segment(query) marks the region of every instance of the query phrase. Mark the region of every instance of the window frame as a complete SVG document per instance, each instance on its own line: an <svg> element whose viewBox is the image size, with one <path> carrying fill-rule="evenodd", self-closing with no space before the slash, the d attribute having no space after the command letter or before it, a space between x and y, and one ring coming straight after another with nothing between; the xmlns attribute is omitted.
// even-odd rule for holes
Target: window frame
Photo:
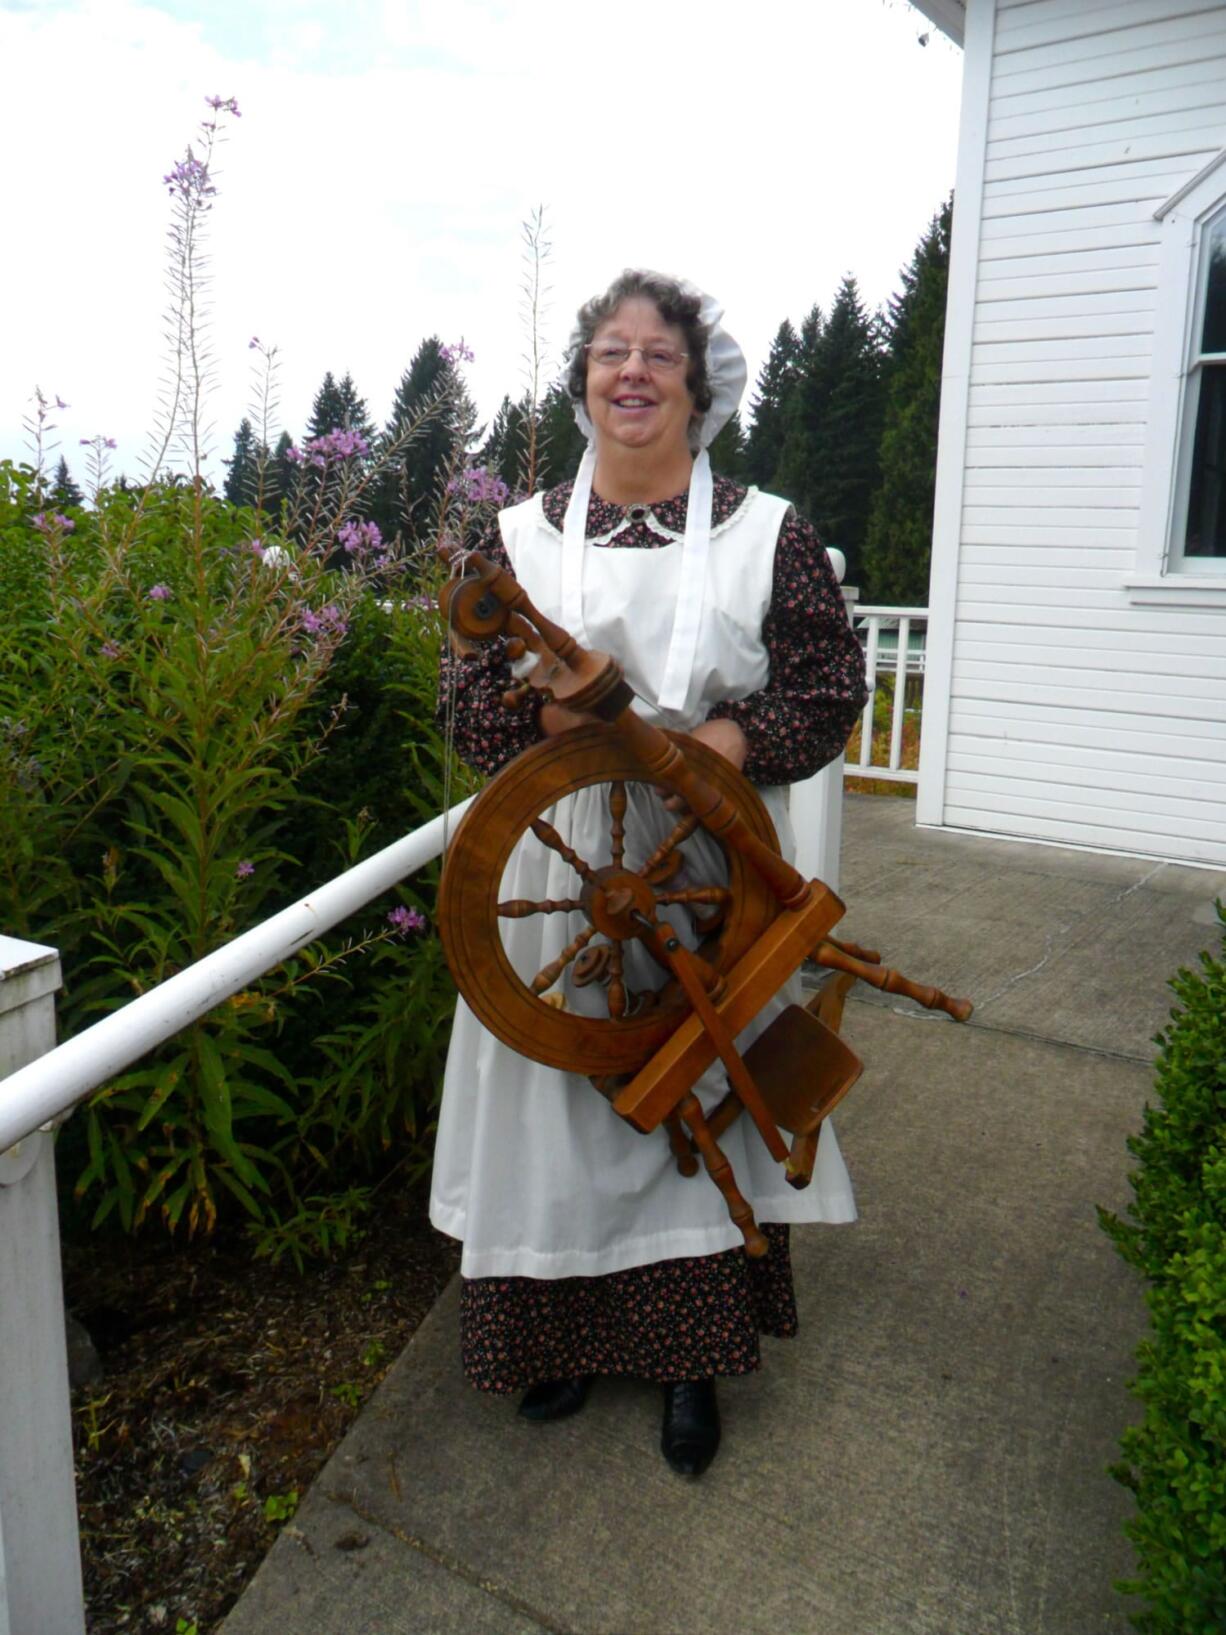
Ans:
<svg viewBox="0 0 1226 1635"><path fill-rule="evenodd" d="M1226 359L1226 355L1200 353L1205 301L1208 230L1226 215L1226 153L1225 149L1153 214L1161 229L1159 271L1147 432L1145 474L1142 488L1136 570L1123 579L1130 601L1145 604L1226 608L1226 557L1188 557L1184 549L1197 409L1205 356Z"/></svg>

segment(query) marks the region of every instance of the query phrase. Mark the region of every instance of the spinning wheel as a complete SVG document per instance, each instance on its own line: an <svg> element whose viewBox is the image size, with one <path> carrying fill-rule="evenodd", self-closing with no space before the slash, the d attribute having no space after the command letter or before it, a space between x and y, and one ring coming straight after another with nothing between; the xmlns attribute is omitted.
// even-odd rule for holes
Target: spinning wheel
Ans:
<svg viewBox="0 0 1226 1635"><path fill-rule="evenodd" d="M634 868L626 855L627 782L642 782L643 769L628 747L604 726L588 725L526 750L482 792L466 816L448 852L438 912L441 935L466 1000L486 1027L518 1051L553 1067L598 1077L636 1072L665 1043L692 1008L675 981L658 993L631 989L624 979L624 945L643 936L635 915L656 919L660 909L680 903L692 907L701 937L696 953L706 970L724 974L746 953L780 912L775 896L739 851L726 848L727 882L672 887L683 844L700 826L693 813L680 814L660 844ZM499 900L500 883L511 851L528 833L563 859L573 871L574 895L565 899ZM528 982L518 976L500 936L502 924L531 917L582 912L589 924ZM543 816L557 801L589 787L607 790L610 862L596 866L576 854ZM711 785L732 802L753 836L777 853L775 829L759 796L726 759L696 742L668 735ZM607 1018L574 1015L548 1001L563 972L603 957L593 975L607 994Z"/></svg>
<svg viewBox="0 0 1226 1635"><path fill-rule="evenodd" d="M664 733L633 712L633 694L613 658L581 647L568 633L539 614L512 576L472 552L447 584L439 604L459 645L505 635L511 660L531 668L503 702L516 709L532 691L598 720L526 750L498 774L471 806L448 852L439 902L439 924L450 969L471 1010L503 1043L549 1066L587 1075L620 1115L643 1133L665 1126L681 1173L695 1174L700 1155L754 1256L768 1247L718 1145L718 1136L744 1110L794 1186L810 1182L822 1120L858 1078L862 1065L838 1035L845 993L858 978L965 1021L972 1006L881 967L879 955L829 937L844 905L820 881L807 881L781 857L772 822L755 790L727 760L683 734ZM532 973L517 971L502 940L503 926L563 914L583 917L584 927ZM521 898L499 896L509 860L531 836L570 871L566 896ZM742 1055L735 1041L807 956L840 973L811 1007L787 1007ZM558 801L602 790L600 855L583 856L545 815ZM627 823L634 787L646 785L680 808L654 845L644 856L631 857ZM682 849L700 828L723 852L719 879L678 882ZM573 1014L552 991L562 978L572 987L604 986L604 1015ZM717 1058L726 1070L729 1092L707 1117L692 1088ZM666 974L663 987L631 980L628 950L641 971L645 957ZM680 906L693 917L692 936L682 937L668 916Z"/></svg>

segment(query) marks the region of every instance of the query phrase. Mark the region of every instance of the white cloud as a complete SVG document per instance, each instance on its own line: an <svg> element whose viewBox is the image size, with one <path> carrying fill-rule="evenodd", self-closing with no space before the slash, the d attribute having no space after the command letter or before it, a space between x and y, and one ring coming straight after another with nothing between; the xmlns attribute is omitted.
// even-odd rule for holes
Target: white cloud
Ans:
<svg viewBox="0 0 1226 1635"><path fill-rule="evenodd" d="M381 419L398 377L424 333L467 338L477 354L471 384L486 415L520 380L519 223L537 200L548 203L555 251L552 344L561 347L575 306L624 264L644 263L683 272L718 292L756 373L779 321L829 299L842 272L855 271L870 303L885 300L918 235L952 183L960 57L938 41L919 51L912 16L874 0L819 0L800 10L778 0L697 10L676 0L622 0L615 16L565 0L353 0L349 7L222 1L193 15L186 1L75 0L0 12L0 55L10 68L0 138L11 157L5 211L19 241L0 275L7 321L6 401L0 403L0 454L20 454L19 400L37 382L69 399L64 451L99 429L119 437L127 469L148 425L159 365L162 245L169 203L158 181L190 136L208 91L237 96L243 110L218 161L220 194L212 220L216 347L223 376L215 407L222 453L244 409L250 334L282 345L286 424L299 431L323 370L349 370Z"/></svg>

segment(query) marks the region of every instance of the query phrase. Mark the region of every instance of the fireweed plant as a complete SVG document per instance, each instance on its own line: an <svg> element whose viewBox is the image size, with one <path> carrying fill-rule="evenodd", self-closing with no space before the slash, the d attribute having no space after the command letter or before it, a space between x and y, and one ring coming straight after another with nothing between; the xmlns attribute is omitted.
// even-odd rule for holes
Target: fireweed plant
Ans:
<svg viewBox="0 0 1226 1635"><path fill-rule="evenodd" d="M109 484L110 437L90 438L90 504L60 509L48 503L44 472L54 400L35 394L31 466L0 466L0 922L11 933L58 947L65 969L61 1030L69 1035L187 966L437 811L451 774L433 718L440 629L431 603L438 570L360 516L362 494L449 401L446 388L375 447L344 427L294 450L304 480L277 517L218 499L202 476L213 360L207 337L203 223L218 194L211 164L220 119L239 115L232 99L212 98L200 141L163 178L171 196L169 360L143 489ZM247 1218L259 1253L296 1259L346 1241L391 1165L424 1168L452 994L438 942L429 932L435 881L423 875L212 1012L92 1098L61 1134L61 1172L76 1172L74 1196L89 1222L210 1232L225 1218ZM466 471L461 441L437 504L437 535L464 538L499 495ZM260 348L266 408L275 390L275 348Z"/></svg>

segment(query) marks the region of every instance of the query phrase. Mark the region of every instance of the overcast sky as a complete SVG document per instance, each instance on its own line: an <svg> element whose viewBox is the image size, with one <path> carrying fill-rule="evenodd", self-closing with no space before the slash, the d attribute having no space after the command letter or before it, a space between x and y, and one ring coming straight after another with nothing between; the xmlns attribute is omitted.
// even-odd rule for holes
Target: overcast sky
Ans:
<svg viewBox="0 0 1226 1635"><path fill-rule="evenodd" d="M0 0L0 151L4 156L0 457L25 458L20 423L35 384L67 401L59 435L78 480L85 474L79 440L99 432L117 438L119 466L135 476L151 421L161 357L164 239L171 204L160 180L196 133L208 93L237 98L240 109L215 168L219 193L209 224L214 280L213 340L221 374L212 404L217 455L226 454L249 398L250 336L278 345L283 361L281 422L297 436L323 373L351 371L377 422L385 420L397 381L424 334L470 345L469 385L485 417L522 384L520 224L538 201L548 207L553 295L544 336L558 357L576 305L627 265L650 265L691 278L719 296L755 377L779 323L828 302L843 272L854 272L870 305L882 302L953 181L962 54L934 29L903 0L758 0L737 4L666 0L286 0Z"/></svg>

